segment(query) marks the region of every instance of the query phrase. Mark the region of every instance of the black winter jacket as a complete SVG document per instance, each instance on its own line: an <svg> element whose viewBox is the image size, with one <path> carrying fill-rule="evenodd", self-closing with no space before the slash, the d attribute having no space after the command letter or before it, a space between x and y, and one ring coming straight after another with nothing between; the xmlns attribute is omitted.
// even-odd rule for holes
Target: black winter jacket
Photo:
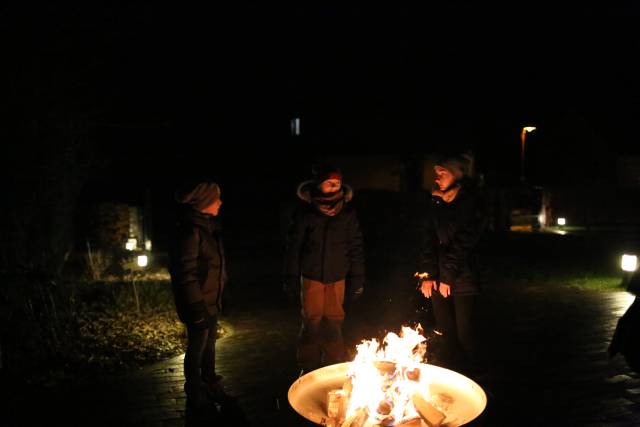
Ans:
<svg viewBox="0 0 640 427"><path fill-rule="evenodd" d="M220 225L213 216L203 214L192 208L185 206L179 213L179 217L174 234L170 252L170 268L174 297L179 318L184 322L188 323L193 320L191 316L198 306L206 309L208 315L215 315L221 310L222 296L226 278L224 250L220 233Z"/></svg>
<svg viewBox="0 0 640 427"><path fill-rule="evenodd" d="M324 215L310 203L308 188L312 183L308 182L300 185L298 191L298 195L303 201L294 213L288 232L286 244L285 269L285 275L289 277L304 277L324 283L330 283L344 279L355 285L363 283L365 274L363 240L355 209L348 203L352 196L352 190L344 184L345 194L345 204L341 211L334 216Z"/></svg>
<svg viewBox="0 0 640 427"><path fill-rule="evenodd" d="M424 218L422 243L418 271L428 273L432 279L449 284L452 288L452 293L457 295L474 294L479 293L477 270L476 247L482 226L482 219L476 192L463 186L459 191L455 199L449 203L444 202L440 197L431 196L431 200Z"/></svg>

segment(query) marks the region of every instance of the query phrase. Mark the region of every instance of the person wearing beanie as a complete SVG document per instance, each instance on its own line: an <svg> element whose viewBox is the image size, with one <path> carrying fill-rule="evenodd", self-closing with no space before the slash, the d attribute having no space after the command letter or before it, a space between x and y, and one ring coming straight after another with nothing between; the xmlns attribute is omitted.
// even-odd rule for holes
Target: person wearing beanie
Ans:
<svg viewBox="0 0 640 427"><path fill-rule="evenodd" d="M453 177L458 183L466 174L467 164L467 160L462 157L457 157L445 157L441 159L437 163L435 167L436 171L442 169L446 170L453 175Z"/></svg>
<svg viewBox="0 0 640 427"><path fill-rule="evenodd" d="M342 325L346 315L343 306L346 297L349 301L355 301L363 294L365 277L363 240L356 211L350 203L353 197L353 189L342 182L342 173L338 169L327 164L313 170L313 179L303 182L298 186L297 193L300 203L290 222L286 242L284 289L292 302L301 304L302 323L297 348L298 367L305 372L327 365L343 362L346 357L342 334Z"/></svg>
<svg viewBox="0 0 640 427"><path fill-rule="evenodd" d="M339 185L342 181L342 172L337 168L333 166L324 164L313 169L313 181L319 186L330 183L335 185Z"/></svg>
<svg viewBox="0 0 640 427"><path fill-rule="evenodd" d="M217 316L221 310L222 296L226 280L225 259L219 223L216 219L222 204L220 187L216 183L208 182L201 182L176 191L175 200L178 205L178 220L174 229L170 253L170 271L175 304L178 316L187 327L187 348L184 360L185 389L188 407L198 410L215 408L214 404L228 398L222 387L221 378L215 371L215 345L217 330Z"/></svg>
<svg viewBox="0 0 640 427"><path fill-rule="evenodd" d="M447 157L440 159L435 166L435 179L423 226L424 233L418 267L419 289L425 298L430 298L437 329L441 338L439 363L472 375L478 374L481 369L476 353L473 312L476 297L479 293L475 251L482 227L482 223L477 194L466 179L466 163L462 157Z"/></svg>

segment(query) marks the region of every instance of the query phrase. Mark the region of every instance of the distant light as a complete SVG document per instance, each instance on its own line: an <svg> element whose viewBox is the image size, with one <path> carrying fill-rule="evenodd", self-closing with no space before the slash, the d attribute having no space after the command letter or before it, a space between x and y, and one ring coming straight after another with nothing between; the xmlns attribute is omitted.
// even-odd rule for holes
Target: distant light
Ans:
<svg viewBox="0 0 640 427"><path fill-rule="evenodd" d="M147 239L146 241L145 239L145 250L150 251L151 251L152 247L152 243L151 240Z"/></svg>
<svg viewBox="0 0 640 427"><path fill-rule="evenodd" d="M546 215L543 213L542 213L538 215L538 221L541 226L545 226L546 224Z"/></svg>
<svg viewBox="0 0 640 427"><path fill-rule="evenodd" d="M137 247L137 239L133 238L129 238L126 243L125 246L126 250L132 251L136 249Z"/></svg>
<svg viewBox="0 0 640 427"><path fill-rule="evenodd" d="M621 267L623 271L632 272L636 271L637 269L637 256L635 255L624 254L621 259Z"/></svg>
<svg viewBox="0 0 640 427"><path fill-rule="evenodd" d="M291 119L291 131L292 135L297 136L301 135L300 134L300 118L293 118L295 119Z"/></svg>
<svg viewBox="0 0 640 427"><path fill-rule="evenodd" d="M137 263L139 267L146 267L148 264L148 257L145 255L139 255L137 258Z"/></svg>
<svg viewBox="0 0 640 427"><path fill-rule="evenodd" d="M566 219L564 217L560 217L558 218L557 219L557 225L562 226L566 225Z"/></svg>
<svg viewBox="0 0 640 427"><path fill-rule="evenodd" d="M537 129L535 128L537 127L531 126L525 126L527 127L523 127L523 131L526 132L531 132Z"/></svg>

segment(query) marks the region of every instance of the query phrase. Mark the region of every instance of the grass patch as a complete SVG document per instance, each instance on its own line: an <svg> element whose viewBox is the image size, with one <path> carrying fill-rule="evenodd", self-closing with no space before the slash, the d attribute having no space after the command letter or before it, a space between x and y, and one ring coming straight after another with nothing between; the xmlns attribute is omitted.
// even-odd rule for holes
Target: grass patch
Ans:
<svg viewBox="0 0 640 427"><path fill-rule="evenodd" d="M610 291L624 291L625 288L620 277L610 276L594 276L575 277L566 281L566 286L567 286L584 290L605 292Z"/></svg>
<svg viewBox="0 0 640 427"><path fill-rule="evenodd" d="M622 278L607 265L590 264L586 268L584 263L573 260L564 261L560 260L533 260L523 257L504 256L488 258L481 277L488 287L498 290L515 290L536 287L551 289L568 286L574 288L590 291L621 291L625 289L622 283Z"/></svg>

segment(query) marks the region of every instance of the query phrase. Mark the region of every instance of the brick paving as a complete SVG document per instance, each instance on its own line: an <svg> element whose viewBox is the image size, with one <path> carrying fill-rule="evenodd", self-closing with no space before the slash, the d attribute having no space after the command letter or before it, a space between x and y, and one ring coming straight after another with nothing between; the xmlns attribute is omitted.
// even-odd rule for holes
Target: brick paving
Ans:
<svg viewBox="0 0 640 427"><path fill-rule="evenodd" d="M487 410L471 425L519 426L532 425L637 426L640 422L640 376L627 368L622 358L608 359L606 349L618 319L632 300L625 292L597 293L564 289L548 292L532 288L522 292L510 292L507 304L502 304L504 295L488 293L483 298L484 308L480 311L485 324L481 331L484 352L490 361L490 376L480 383L489 395ZM232 426L266 425L313 426L291 410L286 399L287 389L295 379L294 346L298 326L296 309L276 304L259 304L260 298L254 298L248 306L231 313L222 320L231 332L218 342L218 367L226 382L228 391L238 398L236 406L223 408L222 415L192 415L185 410L185 399L182 387L182 355L128 375L96 380L50 396L38 396L36 401L50 402L22 418L25 425L36 417L67 425L203 426L226 425ZM352 342L357 339L355 329L371 333L394 317L395 309L379 310L380 316L370 326L365 323L373 317L354 318L368 309L361 305L360 312L352 308L353 321L344 327Z"/></svg>
<svg viewBox="0 0 640 427"><path fill-rule="evenodd" d="M468 425L477 426L537 426L541 425L610 426L640 426L640 376L629 369L620 355L611 361L605 352L618 320L633 299L626 292L590 292L565 287L551 290L530 284L519 288L486 288L479 302L478 314L482 353L489 364L489 375L479 382L488 394L488 405L483 414ZM295 340L299 325L297 308L287 306L274 296L279 287L277 276L265 274L247 281L230 292L230 310L221 320L230 332L217 343L218 371L224 377L228 392L237 397L237 404L221 408L221 413L194 415L185 410L181 355L127 375L94 379L57 390L47 390L20 399L3 413L10 415L0 425L129 426L314 426L296 414L287 403L287 390L297 376L295 365ZM350 349L362 339L383 336L386 330L397 331L401 325L416 319L410 269L408 265L385 273L372 269L365 297L358 305L348 308L345 335ZM399 265L390 259L384 265Z"/></svg>

